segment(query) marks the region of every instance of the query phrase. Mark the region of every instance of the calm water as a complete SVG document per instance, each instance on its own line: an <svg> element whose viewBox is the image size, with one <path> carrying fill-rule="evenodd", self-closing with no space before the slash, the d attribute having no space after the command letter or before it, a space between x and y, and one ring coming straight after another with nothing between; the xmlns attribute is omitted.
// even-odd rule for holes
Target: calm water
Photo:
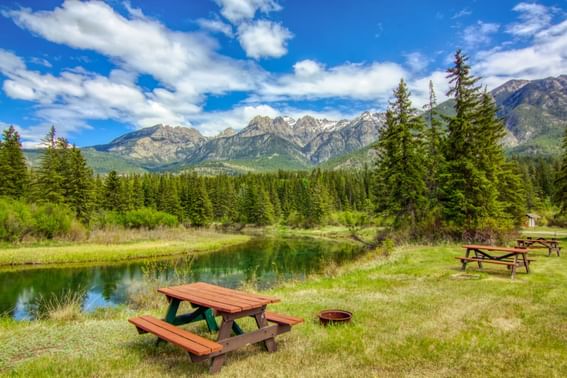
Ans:
<svg viewBox="0 0 567 378"><path fill-rule="evenodd" d="M0 313L6 313L17 319L30 319L34 309L48 298L75 292L83 294L83 309L87 311L124 303L128 300L128 293L144 285L144 281L159 279L165 282L176 279L185 282L203 281L229 287L237 287L246 282L253 282L260 288L267 288L279 281L293 279L304 279L309 273L319 273L326 265L334 263L338 264L354 259L364 252L358 247L350 244L307 239L255 239L247 244L197 256L153 261L141 261L115 265L88 267L64 267L14 271L0 271Z"/></svg>

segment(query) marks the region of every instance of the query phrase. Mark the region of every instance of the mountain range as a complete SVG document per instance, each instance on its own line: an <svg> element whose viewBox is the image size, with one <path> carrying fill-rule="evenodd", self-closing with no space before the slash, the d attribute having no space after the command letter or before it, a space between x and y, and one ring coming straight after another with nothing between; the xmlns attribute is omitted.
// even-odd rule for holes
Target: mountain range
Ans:
<svg viewBox="0 0 567 378"><path fill-rule="evenodd" d="M103 173L113 169L126 172L195 170L204 174L254 172L281 169L307 169L317 166L329 169L356 167L373 159L374 151L369 147L378 137L385 121L385 113L365 112L353 119L337 121L317 118L307 115L300 118L255 116L242 130L227 129L213 137L205 137L195 128L179 126L157 125L125 134L106 144L83 148L84 155L95 171ZM558 155L560 148L560 141L567 124L567 75L537 80L511 80L491 91L499 109L499 115L506 123L507 135L503 142L509 153L518 154ZM453 114L453 101L447 101L439 105L438 110L446 114ZM37 163L38 150L27 150L27 155L32 165Z"/></svg>

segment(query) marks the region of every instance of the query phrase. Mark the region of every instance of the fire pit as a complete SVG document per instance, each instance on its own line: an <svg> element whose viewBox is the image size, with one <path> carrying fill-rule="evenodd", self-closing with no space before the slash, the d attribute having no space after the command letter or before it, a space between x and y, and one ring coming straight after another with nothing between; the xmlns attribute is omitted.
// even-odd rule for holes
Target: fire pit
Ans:
<svg viewBox="0 0 567 378"><path fill-rule="evenodd" d="M352 313L347 311L334 309L332 310L325 310L321 311L318 315L321 325L338 324L342 324L350 322L352 317Z"/></svg>

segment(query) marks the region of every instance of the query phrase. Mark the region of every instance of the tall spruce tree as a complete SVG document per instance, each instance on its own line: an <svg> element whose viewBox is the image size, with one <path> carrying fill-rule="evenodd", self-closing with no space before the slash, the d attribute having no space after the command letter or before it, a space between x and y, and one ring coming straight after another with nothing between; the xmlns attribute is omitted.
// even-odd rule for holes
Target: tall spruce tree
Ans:
<svg viewBox="0 0 567 378"><path fill-rule="evenodd" d="M427 126L425 134L427 160L427 170L426 181L429 193L429 200L432 207L436 207L439 197L439 175L444 162L443 147L444 140L441 118L437 110L437 104L436 95L434 89L433 82L429 81L429 97L428 102L424 107Z"/></svg>
<svg viewBox="0 0 567 378"><path fill-rule="evenodd" d="M0 143L0 195L10 196L16 198L22 198L27 192L29 185L29 176L25 158L23 153L19 133L11 126L3 132L3 139Z"/></svg>
<svg viewBox="0 0 567 378"><path fill-rule="evenodd" d="M425 160L422 136L424 125L423 118L418 116L410 101L410 93L405 82L401 80L399 85L394 92L394 100L390 104L386 114L386 125L377 143L377 150L379 155L375 175L378 183L376 197L378 201L378 212L395 217L395 227L409 227L414 230L423 217L427 209L427 191L425 179Z"/></svg>
<svg viewBox="0 0 567 378"><path fill-rule="evenodd" d="M482 97L477 78L470 73L470 67L467 63L468 58L458 49L455 55L454 66L447 70L451 87L447 94L455 99L455 116L448 118L447 128L448 132L445 150L445 166L441 179L443 183L442 191L445 219L459 228L471 230L477 228L484 219L499 215L498 191L495 176L491 173L496 170L491 167L486 155L491 156L497 148L494 145L493 131L491 127L484 128L483 120L479 119L479 114L488 120L491 115L479 113Z"/></svg>
<svg viewBox="0 0 567 378"><path fill-rule="evenodd" d="M88 221L92 209L94 193L93 192L93 174L81 152L75 145L70 150L68 155L70 176L64 178L68 182L67 189L65 196L65 202L75 211L77 218L83 221Z"/></svg>
<svg viewBox="0 0 567 378"><path fill-rule="evenodd" d="M556 183L556 200L560 207L560 211L562 215L567 216L567 128L566 128L562 146L562 154L561 161L559 169L557 173Z"/></svg>
<svg viewBox="0 0 567 378"><path fill-rule="evenodd" d="M46 136L42 141L44 147L39 168L35 174L34 191L35 200L39 202L58 203L63 203L65 198L64 195L64 178L62 172L61 156L57 150L58 146L55 128L52 126Z"/></svg>
<svg viewBox="0 0 567 378"><path fill-rule="evenodd" d="M108 210L119 211L123 211L123 206L121 192L121 182L115 170L111 170L108 174L104 181L104 190L103 207Z"/></svg>

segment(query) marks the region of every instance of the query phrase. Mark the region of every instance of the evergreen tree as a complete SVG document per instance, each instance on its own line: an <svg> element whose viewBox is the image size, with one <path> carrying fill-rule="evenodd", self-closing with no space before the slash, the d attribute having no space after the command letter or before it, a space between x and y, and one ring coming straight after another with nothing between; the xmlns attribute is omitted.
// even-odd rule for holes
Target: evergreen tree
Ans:
<svg viewBox="0 0 567 378"><path fill-rule="evenodd" d="M565 134L563 141L562 148L562 156L560 165L559 169L557 173L556 186L556 198L558 203L560 207L560 211L562 215L567 215L567 128Z"/></svg>
<svg viewBox="0 0 567 378"><path fill-rule="evenodd" d="M29 184L29 177L25 157L22 150L19 133L11 126L3 132L3 140L0 144L0 175L2 179L0 181L0 196L4 195L16 198L21 198L26 194Z"/></svg>
<svg viewBox="0 0 567 378"><path fill-rule="evenodd" d="M425 107L425 113L427 124L427 128L425 133L425 137L427 154L427 169L428 173L426 177L427 186L430 194L429 199L431 203L431 207L435 207L438 201L439 193L439 176L444 159L443 152L443 142L442 125L439 114L436 109L437 105L436 95L434 89L433 82L429 81L429 100Z"/></svg>
<svg viewBox="0 0 567 378"><path fill-rule="evenodd" d="M57 150L57 141L55 128L52 126L46 136L42 141L45 148L42 155L40 166L35 175L35 192L34 197L38 202L57 203L64 203L64 178L61 171L62 166L61 162L61 158Z"/></svg>
<svg viewBox="0 0 567 378"><path fill-rule="evenodd" d="M70 149L69 158L69 163L71 175L66 178L68 191L65 198L67 204L75 211L77 218L84 221L88 221L90 213L92 209L93 201L93 178L92 170L88 167L87 163L80 150L74 146Z"/></svg>
<svg viewBox="0 0 567 378"><path fill-rule="evenodd" d="M446 219L460 228L471 229L478 227L482 220L499 214L498 194L497 187L491 172L496 171L488 168L483 160L487 160L485 154L491 155L494 147L490 137L481 133L483 126L482 121L478 119L481 95L480 89L476 84L478 79L471 75L467 57L457 50L453 67L447 70L451 86L448 95L454 97L456 115L448 118L448 132L445 150L445 165L442 177L444 210Z"/></svg>
<svg viewBox="0 0 567 378"><path fill-rule="evenodd" d="M121 183L116 171L112 170L107 176L104 182L104 190L103 207L108 210L119 211L123 210L122 202L121 189Z"/></svg>
<svg viewBox="0 0 567 378"><path fill-rule="evenodd" d="M188 189L190 190L189 203L187 207L188 212L187 216L193 226L201 227L207 225L211 222L213 213L212 205L207 192L202 178L196 178L194 184Z"/></svg>
<svg viewBox="0 0 567 378"><path fill-rule="evenodd" d="M378 212L394 216L396 226L408 226L413 230L422 218L427 207L424 146L421 138L424 126L422 118L417 116L411 105L410 94L404 81L401 79L399 86L394 92L394 100L387 110L385 127L377 143L377 149L379 155L376 172L378 184Z"/></svg>

